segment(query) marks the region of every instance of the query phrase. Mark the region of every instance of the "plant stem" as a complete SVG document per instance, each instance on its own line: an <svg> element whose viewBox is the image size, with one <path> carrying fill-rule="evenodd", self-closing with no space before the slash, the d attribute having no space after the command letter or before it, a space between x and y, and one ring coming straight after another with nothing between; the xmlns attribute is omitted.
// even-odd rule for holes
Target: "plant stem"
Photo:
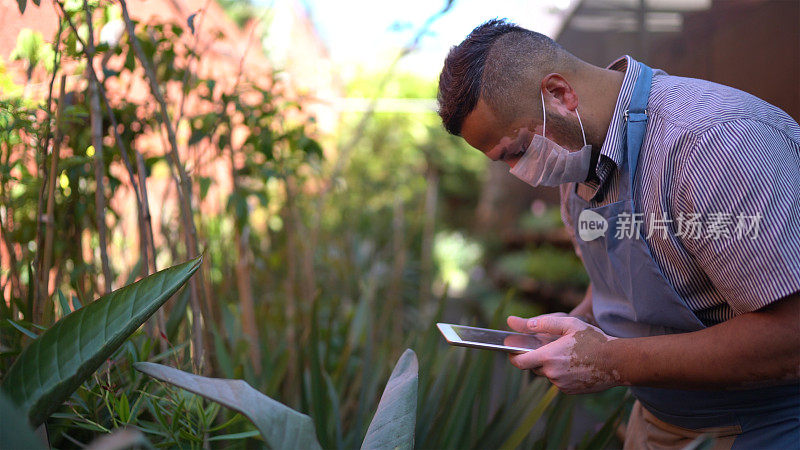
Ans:
<svg viewBox="0 0 800 450"><path fill-rule="evenodd" d="M136 36L133 22L130 17L126 1L120 0L120 4L124 21L126 25L130 41L136 56L143 68L152 95L157 101L160 111L159 120L167 132L169 147L167 159L178 173L179 177L180 203L181 217L184 228L187 249L190 258L196 257L199 253L196 227L194 221L192 209L192 195L191 182L180 160L176 135L174 128L169 118L169 114L166 103L158 85L155 73ZM194 278L190 279L190 301L194 315L192 322L193 360L195 365L201 372L205 374L205 355L206 351L204 335L205 331L202 326L203 321L208 318L208 311L204 310L207 305L200 297L204 292L196 285L204 282L203 271L199 270Z"/></svg>
<svg viewBox="0 0 800 450"><path fill-rule="evenodd" d="M194 36L193 42L190 51L187 55L187 61L182 82L181 97L179 104L178 113L175 123L175 128L179 127L180 123L184 116L185 101L187 96L188 90L187 86L190 78L191 71L192 55L196 54L200 33L207 11L209 5L211 0L206 0L206 1L202 9L202 16L192 32Z"/></svg>
<svg viewBox="0 0 800 450"><path fill-rule="evenodd" d="M397 192L394 197L392 226L393 234L393 258L390 283L387 298L387 303L383 309L383 316L379 323L387 324L391 322L389 328L391 332L391 342L400 344L402 340L402 328L404 315L402 294L403 288L403 277L406 263L405 234L404 226L405 218L402 196Z"/></svg>
<svg viewBox="0 0 800 450"><path fill-rule="evenodd" d="M86 22L88 30L86 44L87 67L92 67L87 72L90 94L90 116L92 143L95 152L94 159L94 168L96 181L95 200L95 207L101 265L104 278L103 293L111 293L113 281L107 254L107 228L105 220L105 209L106 205L104 187L104 178L105 168L103 147L102 110L101 112L98 82L93 67L95 52L92 13L88 5L88 1L84 0L83 8L86 15Z"/></svg>
<svg viewBox="0 0 800 450"><path fill-rule="evenodd" d="M116 118L102 82L97 82L99 96L107 111L114 137L118 147L132 186L133 187L138 209L138 218L140 229L140 247L146 263L142 267L142 277L158 271L156 260L156 253L152 225L152 221L147 194L146 171L143 158L140 152L134 146L132 149L137 161L136 175L139 179L137 184L132 163L129 157L127 147L119 132ZM89 58L88 47L81 37L76 27L60 2L56 2L73 32L84 50L85 57ZM160 329L165 330L163 309L159 309L157 316ZM87 70L91 71L95 80L99 80L93 66L88 64Z"/></svg>
<svg viewBox="0 0 800 450"><path fill-rule="evenodd" d="M421 314L424 310L429 307L431 290L432 274L433 269L432 250L433 246L438 198L439 175L436 169L429 163L426 175L426 192L424 208L424 218L422 242L420 267L421 265L421 276L419 296L419 310Z"/></svg>
<svg viewBox="0 0 800 450"><path fill-rule="evenodd" d="M247 223L247 217L235 219L234 230L237 251L236 256L235 270L238 292L240 300L240 312L242 323L242 329L249 344L249 351L254 371L257 376L261 374L261 356L260 341L256 323L254 302L251 284L251 259L248 245L249 227ZM234 195L239 191L239 181L235 161L233 145L231 143L229 150L233 188ZM228 130L233 130L230 122Z"/></svg>
<svg viewBox="0 0 800 450"><path fill-rule="evenodd" d="M49 293L49 263L45 268L42 257L44 253L39 250L44 249L46 239L45 235L48 224L44 222L44 214L47 184L43 183L40 192L37 208L37 251L34 256L34 266L36 270L36 279L31 281L34 291L33 320L42 324L49 323L51 318L45 316L45 312L50 310L45 307ZM51 110L53 89L59 66L59 47L62 30L62 25L59 20L59 27L53 43L53 72L50 80L46 107L48 116L43 126L45 127L44 135L39 144L39 151L36 155L41 155L41 168L39 173L43 180L47 174L46 163L47 146L50 139L50 125L52 114ZM62 90L64 79L62 76Z"/></svg>
<svg viewBox="0 0 800 450"><path fill-rule="evenodd" d="M0 213L0 235L9 257L9 275L11 282L11 297L22 298L23 294L16 254L11 238L13 212L8 194L8 189L9 177L4 174L0 174L0 203L5 206ZM0 167L8 167L13 149L10 138L10 131L3 131L3 140L0 140ZM12 310L12 315L15 308L15 302L10 302ZM4 215L10 219L4 221ZM33 321L28 316L26 320Z"/></svg>
<svg viewBox="0 0 800 450"><path fill-rule="evenodd" d="M55 222L54 212L55 202L55 192L56 180L60 155L60 148L63 138L61 130L61 121L64 109L65 95L66 75L62 75L60 81L60 87L58 105L56 112L54 141L51 157L51 163L47 181L47 192L45 233L43 253L43 257L41 263L40 280L41 288L45 294L49 292L49 275L52 259Z"/></svg>
<svg viewBox="0 0 800 450"><path fill-rule="evenodd" d="M302 384L298 384L302 376L302 370L297 354L299 344L295 328L297 321L296 272L296 225L294 220L293 207L294 199L293 192L286 182L286 202L284 208L285 219L286 241L285 247L287 272L285 282L285 288L286 302L285 306L286 334L287 349L289 358L286 377L286 391L285 398L293 404L297 404L298 394Z"/></svg>
<svg viewBox="0 0 800 450"><path fill-rule="evenodd" d="M146 168L143 157L134 147L137 166L137 175L139 179L140 197L141 197L142 223L145 228L144 233L145 237L148 241L150 262L149 263L151 273L155 273L158 269L156 261L156 252L152 224L152 219L150 211L147 187L146 178Z"/></svg>
<svg viewBox="0 0 800 450"><path fill-rule="evenodd" d="M152 228L151 217L147 195L146 169L141 153L133 146L131 146L137 161L137 168L135 172L126 145L119 133L118 124L102 83L98 83L100 97L103 101L110 120L114 136L128 174L130 182L133 188L137 206L141 254L143 255L144 263L142 265L141 276L145 277L150 274L158 271L156 260L156 252ZM159 331L166 334L164 308L159 308L155 315ZM152 321L147 321L148 330L158 343L163 342L151 328ZM98 79L95 71L94 78ZM134 172L138 177L138 183ZM94 71L93 66L89 69Z"/></svg>
<svg viewBox="0 0 800 450"><path fill-rule="evenodd" d="M11 285L11 297L22 298L22 289L15 251L12 244L9 229L6 228L6 225L3 220L3 214L0 214L0 235L9 256L9 266ZM0 183L0 200L2 200L4 205L8 205L10 205L6 198L5 191L6 191L4 179L1 185ZM10 209L6 206L5 213L10 215ZM10 302L13 309L14 302Z"/></svg>
<svg viewBox="0 0 800 450"><path fill-rule="evenodd" d="M252 263L250 250L247 244L249 233L249 226L244 217L234 225L235 230L234 237L237 250L235 268L237 287L240 299L240 311L243 331L250 346L251 361L256 375L261 373L262 360L259 333L255 320L256 315L252 290ZM228 146L231 166L231 175L234 193L238 192L240 184L235 162L235 153L232 139L234 126L230 118L226 113L228 102L223 102L219 118L228 117L227 127L231 135ZM231 90L232 96L236 95L244 69L244 63L249 49L253 41L254 27L248 37L248 41L239 63L236 79ZM199 29L205 17L205 11L208 6L208 0L204 8L204 12L195 34L194 48L196 48ZM181 100L181 116L183 111L184 96ZM184 77L184 90L188 78Z"/></svg>
<svg viewBox="0 0 800 450"><path fill-rule="evenodd" d="M146 174L143 167L138 175L138 182L132 162L129 156L127 146L119 134L118 124L104 87L104 82L98 83L100 97L106 109L116 143L128 174L129 180L133 188L137 205L140 240L140 247L144 262L141 275L144 277L157 271L155 260L155 250L150 221L149 205L146 198ZM138 160L141 156L133 145L132 150ZM99 79L95 71L94 79ZM93 66L88 69L94 71ZM159 308L159 313L163 312Z"/></svg>
<svg viewBox="0 0 800 450"><path fill-rule="evenodd" d="M307 311L314 311L316 300L316 284L313 265L313 254L315 246L315 239L313 236L308 239L295 239L296 250L301 257L299 267L301 270L302 281L300 284L300 293L302 301L309 304ZM286 181L287 185L287 199L289 195L293 198L289 204L290 212L296 233L302 236L309 236L310 234L302 221L301 211L297 201L297 191L296 178L293 176L288 176ZM311 314L301 314L302 319L303 333L301 339L301 344L305 345L309 338L311 329L313 326Z"/></svg>

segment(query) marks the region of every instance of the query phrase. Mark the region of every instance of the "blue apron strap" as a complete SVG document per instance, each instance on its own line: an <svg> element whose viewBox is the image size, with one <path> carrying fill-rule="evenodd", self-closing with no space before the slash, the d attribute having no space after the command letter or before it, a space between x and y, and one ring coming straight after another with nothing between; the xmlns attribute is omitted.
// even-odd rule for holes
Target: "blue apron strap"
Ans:
<svg viewBox="0 0 800 450"><path fill-rule="evenodd" d="M649 98L652 76L652 69L643 63L639 63L640 72L635 83L630 102L629 108L625 113L625 117L627 124L627 160L630 178L630 192L633 193L633 182L637 166L640 150L642 145L647 124L648 115L647 106Z"/></svg>

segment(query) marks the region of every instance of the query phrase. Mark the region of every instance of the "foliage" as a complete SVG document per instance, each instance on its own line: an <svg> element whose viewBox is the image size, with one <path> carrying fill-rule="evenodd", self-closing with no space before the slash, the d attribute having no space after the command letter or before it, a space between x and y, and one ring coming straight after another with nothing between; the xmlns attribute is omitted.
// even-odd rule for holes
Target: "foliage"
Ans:
<svg viewBox="0 0 800 450"><path fill-rule="evenodd" d="M141 437L156 447L175 448L201 448L208 442L233 444L258 435L251 425L238 414L229 414L216 403L204 403L201 398L161 384L153 383L133 368L138 361L169 361L172 365L189 368L190 364L180 355L186 344L177 345L158 353L157 344L142 332L136 332L109 360L94 376L87 380L47 422L51 441L56 446L84 445L99 435L109 435L117 430L128 429L133 425L145 435Z"/></svg>
<svg viewBox="0 0 800 450"><path fill-rule="evenodd" d="M407 349L400 358L391 375L382 395L376 412L367 431L362 447L364 449L398 448L413 449L416 420L418 385L418 363L417 358L413 351Z"/></svg>
<svg viewBox="0 0 800 450"><path fill-rule="evenodd" d="M39 32L28 29L22 29L17 37L17 41L15 49L11 53L10 58L12 61L19 60L25 61L27 68L26 74L29 79L34 69L42 62L48 71L52 71L53 67L52 63L53 57L52 49L44 44L43 36Z"/></svg>
<svg viewBox="0 0 800 450"><path fill-rule="evenodd" d="M498 264L498 269L514 277L530 277L534 279L558 285L569 285L588 286L588 278L582 268L581 262L575 255L558 250L551 247L546 246L533 251L522 251L506 255Z"/></svg>
<svg viewBox="0 0 800 450"><path fill-rule="evenodd" d="M184 372L167 366L146 362L140 362L135 365L136 369L152 377L182 388L233 409L243 414L256 425L264 439L271 448L292 448L319 449L311 420L308 416L297 412L260 393L242 380L216 379L204 377Z"/></svg>
<svg viewBox="0 0 800 450"><path fill-rule="evenodd" d="M257 19L260 8L254 6L252 0L219 0L220 7L221 5L226 13L235 23L241 27L243 27L251 20Z"/></svg>
<svg viewBox="0 0 800 450"><path fill-rule="evenodd" d="M17 2L20 13L22 13L25 11L27 4L27 0L17 0ZM41 0L33 0L33 3L37 6L39 6Z"/></svg>
<svg viewBox="0 0 800 450"><path fill-rule="evenodd" d="M25 410L32 425L39 425L141 325L174 293L180 288L199 267L201 258L194 260L157 273L111 293L83 307L59 321L27 346L17 358L4 377L2 387L11 400Z"/></svg>
<svg viewBox="0 0 800 450"><path fill-rule="evenodd" d="M136 369L151 376L195 393L241 412L257 426L263 438L271 448L319 448L310 418L291 409L263 395L241 380L213 379L187 373L162 365L150 363L137 363ZM413 448L417 398L417 361L413 351L407 350L401 357L390 378L361 448Z"/></svg>
<svg viewBox="0 0 800 450"><path fill-rule="evenodd" d="M97 43L94 65L88 65L89 16L96 36L119 25L118 2L69 0L59 4L62 32L52 48L33 34L21 37L20 56L37 84L54 87L46 98L34 97L0 73L4 98L0 99L0 292L0 371L4 386L38 382L36 378L18 376L37 344L60 332L59 346L74 344L63 331L84 316L83 331L109 324L84 317L104 304L103 285L124 286L204 250L204 265L187 287L140 329L119 327L113 341L95 337L102 354L77 353L71 373L47 371L60 380L18 401L34 407L34 422L42 422L54 406L61 405L46 421L51 444L59 448L76 447L129 426L136 426L155 447L197 448L221 444L251 448L260 433L242 416L167 384L153 382L133 369L137 363L167 362L176 369L241 381L312 420L314 432L322 448L351 448L374 443L373 411L382 422L405 425L405 445L414 414L388 419L379 387L414 378L420 397L397 393L395 400L417 411L413 443L417 448L492 448L504 445L542 448L564 444L575 405L548 391L549 384L520 371L495 368L506 363L500 355L447 347L432 325L447 311L457 320L501 328L503 316L526 306L490 285L478 292L474 274L496 262L472 226L484 179L484 157L443 131L433 111L412 114L393 112L343 113L336 136L319 135L316 123L281 74L248 72L245 59L237 76L221 80L199 69L206 58L194 38L213 38L203 11L194 11L191 30L183 23L133 23L134 34ZM382 86L383 74L364 74L347 87L348 96L426 99L435 93L435 84L404 73ZM525 253L522 266L558 283L581 285L579 264L545 248ZM157 89L145 96L125 95L147 75L143 60L150 64ZM397 367L409 369L392 377L392 365L408 347L420 355L416 377L406 356ZM96 72L103 102L93 106L87 77ZM101 118L102 148L94 148L90 117ZM149 311L170 295L166 286L153 288ZM603 399L598 415L614 413L619 398ZM70 353L60 352L52 367L64 370ZM110 279L101 278L104 252L111 262ZM98 246L101 228L108 227L108 247ZM70 75L63 93L58 92L60 75ZM530 423L554 424L552 433ZM174 152L168 136L170 126L176 135ZM554 221L545 221L539 229L552 229Z"/></svg>

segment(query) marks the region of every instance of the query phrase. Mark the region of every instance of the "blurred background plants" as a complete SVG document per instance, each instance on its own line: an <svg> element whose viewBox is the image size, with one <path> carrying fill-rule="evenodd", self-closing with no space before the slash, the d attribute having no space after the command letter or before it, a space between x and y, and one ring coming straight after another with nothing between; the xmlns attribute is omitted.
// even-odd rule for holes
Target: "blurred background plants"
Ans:
<svg viewBox="0 0 800 450"><path fill-rule="evenodd" d="M385 112L374 101L382 96L414 102L435 97L436 83L389 68L383 73L362 73L344 87L346 96L373 100L364 110L342 113L333 134L321 131L303 96L281 71L252 69L247 54L266 51L254 26L233 71L215 74L200 70L205 49L228 38L204 24L211 2L179 22L139 22L129 17L125 1L54 1L59 29L50 43L32 29L20 34L12 59L23 61L23 81L0 68L0 220L2 268L0 275L0 379L37 335L93 299L163 269L204 253L204 264L182 289L88 378L46 422L50 445L60 448L81 447L101 435L133 425L156 447L261 446L255 426L238 414L134 371L134 362L157 362L208 376L243 379L259 391L311 417L323 448L354 448L361 444L395 361L410 347L420 356L416 448L557 448L580 444L594 449L613 440L625 391L580 398L559 396L546 382L511 368L500 354L446 347L434 326L438 319L501 328L506 314L531 315L570 307L588 282L562 230L557 209L539 202L508 231L494 229L477 215L488 195L484 157L443 131L434 112ZM262 12L256 7L225 1L234 22L246 28ZM401 59L453 3L448 1L398 54Z"/></svg>

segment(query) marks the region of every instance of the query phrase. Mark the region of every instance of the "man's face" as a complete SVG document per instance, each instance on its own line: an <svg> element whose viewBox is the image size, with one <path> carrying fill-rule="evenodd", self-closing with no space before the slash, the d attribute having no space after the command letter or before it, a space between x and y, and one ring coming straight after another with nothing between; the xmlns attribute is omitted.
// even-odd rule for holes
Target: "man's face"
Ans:
<svg viewBox="0 0 800 450"><path fill-rule="evenodd" d="M473 111L466 116L462 125L461 135L469 145L479 150L492 160L506 162L512 169L528 148L535 132L541 134L541 120L529 119L519 119L510 124L503 124L483 99L479 99Z"/></svg>
<svg viewBox="0 0 800 450"><path fill-rule="evenodd" d="M483 99L479 99L473 111L465 117L460 134L468 144L484 153L489 158L495 161L503 161L513 168L525 152L530 144L534 134L542 134L543 128L542 118L524 117L513 120L510 124L502 122ZM549 113L547 117L547 138L554 141L566 149L573 151L578 150L584 145L577 120L573 125L571 118Z"/></svg>

